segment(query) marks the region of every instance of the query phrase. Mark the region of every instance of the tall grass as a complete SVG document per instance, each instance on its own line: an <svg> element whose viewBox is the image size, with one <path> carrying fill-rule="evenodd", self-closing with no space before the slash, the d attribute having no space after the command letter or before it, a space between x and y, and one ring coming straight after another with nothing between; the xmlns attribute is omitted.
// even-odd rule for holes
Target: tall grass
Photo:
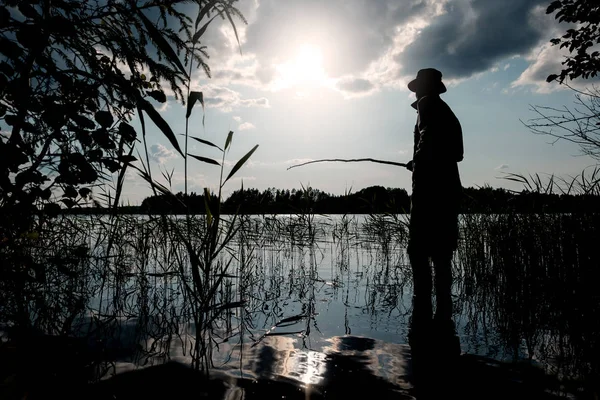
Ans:
<svg viewBox="0 0 600 400"><path fill-rule="evenodd" d="M30 313L34 327L48 333L86 337L98 350L98 373L111 371L115 360L126 359L140 365L158 363L179 355L207 372L214 362L242 361L243 349L277 335L296 335L302 345L315 350L328 335L360 333L354 312L367 316L373 328L396 331L400 342L408 319L412 276L405 252L407 241L406 216L400 215L343 216L337 219L313 215L224 216L209 208L207 215L167 216L64 216L44 225L38 236L23 238L33 261L44 267L14 292L1 291L3 315L8 311ZM460 323L463 348L474 350L483 345L488 356L541 363L565 380L587 379L592 383L600 370L598 344L600 301L597 294L599 256L595 248L600 240L600 216L593 214L518 214L508 211L502 214L464 214L460 220L461 239L454 260L455 317ZM326 302L340 302L344 308L342 332L333 331L319 315Z"/></svg>

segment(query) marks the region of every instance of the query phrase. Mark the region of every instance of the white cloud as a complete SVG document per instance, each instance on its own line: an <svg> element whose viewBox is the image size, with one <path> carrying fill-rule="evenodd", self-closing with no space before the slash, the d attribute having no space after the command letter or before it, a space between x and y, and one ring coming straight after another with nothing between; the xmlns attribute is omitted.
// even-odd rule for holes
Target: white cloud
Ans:
<svg viewBox="0 0 600 400"><path fill-rule="evenodd" d="M238 122L242 122L240 121L242 120L240 116L234 116L232 117L234 121Z"/></svg>
<svg viewBox="0 0 600 400"><path fill-rule="evenodd" d="M238 92L226 87L213 85L207 85L200 87L197 82L198 90L202 90L204 94L204 100L207 108L215 108L225 112L231 112L234 108L245 107L256 107L269 108L270 106L268 99L264 97L256 98L244 99L239 92Z"/></svg>
<svg viewBox="0 0 600 400"><path fill-rule="evenodd" d="M530 63L526 70L514 81L511 84L511 88L516 88L526 86L532 87L537 93L548 93L553 91L562 89L562 87L555 82L547 83L546 79L550 74L555 73L561 70L562 51L556 46L552 46L549 42L538 48L525 57Z"/></svg>
<svg viewBox="0 0 600 400"><path fill-rule="evenodd" d="M493 170L501 170L510 168L508 164L502 164L498 166Z"/></svg>
<svg viewBox="0 0 600 400"><path fill-rule="evenodd" d="M238 181L242 182L255 181L258 179L254 176L243 176L241 177L235 177L231 178L228 182Z"/></svg>
<svg viewBox="0 0 600 400"><path fill-rule="evenodd" d="M376 89L374 84L370 80L362 78L358 78L349 76L348 77L340 78L335 84L335 88L341 92L345 94L346 97L356 97L370 94Z"/></svg>
<svg viewBox="0 0 600 400"><path fill-rule="evenodd" d="M511 64L500 62L517 54L527 54L549 40L548 32L552 29L554 18L545 14L546 0L507 0L503 2L492 2L461 0L408 0L400 2L396 0L361 1L331 0L324 2L320 0L261 0L247 3L245 11L250 15L248 26L241 27L239 33L244 55L240 56L231 28L225 24L214 33L225 45L214 39L218 62L211 58L214 82L220 85L242 85L267 91L274 91L288 86L282 84L278 66L286 65L298 55L298 50L307 45L317 47L322 55L323 80L322 85L341 92L346 98L369 95L385 88L406 90L406 84L421 67L435 67L441 69L447 86L457 85L462 81L489 71L507 70ZM239 106L268 106L268 99L236 99L222 93L212 104L226 111ZM305 88L294 88L298 98L308 95Z"/></svg>
<svg viewBox="0 0 600 400"><path fill-rule="evenodd" d="M298 159L300 158L296 158L294 159L289 159L282 162L283 165L293 165L300 164L308 162L315 160L310 158L306 158Z"/></svg>
<svg viewBox="0 0 600 400"><path fill-rule="evenodd" d="M171 159L177 158L177 155L175 151L168 149L163 145L158 143L151 146L149 150L149 157L151 160L160 164L163 164Z"/></svg>
<svg viewBox="0 0 600 400"><path fill-rule="evenodd" d="M251 130L256 128L252 123L248 122L243 122L245 123L240 124L238 128L238 130L242 131L247 130Z"/></svg>
<svg viewBox="0 0 600 400"><path fill-rule="evenodd" d="M511 83L511 88L516 89L516 88L527 87L538 93L549 93L555 91L568 89L567 85L561 85L556 82L547 83L546 78L551 74L556 74L560 72L563 67L561 63L567 52L558 46L554 46L549 43L545 43L539 48L531 52L525 59L531 62L528 67L516 80ZM579 90L585 90L591 86L600 82L600 78L594 79L580 79L566 82L571 86Z"/></svg>

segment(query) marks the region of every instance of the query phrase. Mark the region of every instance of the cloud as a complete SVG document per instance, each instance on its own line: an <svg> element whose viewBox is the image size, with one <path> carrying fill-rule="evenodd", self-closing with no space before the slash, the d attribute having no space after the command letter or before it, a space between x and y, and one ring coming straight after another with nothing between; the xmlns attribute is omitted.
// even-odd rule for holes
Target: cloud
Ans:
<svg viewBox="0 0 600 400"><path fill-rule="evenodd" d="M544 43L540 48L530 52L525 58L531 63L526 70L517 79L511 83L511 88L516 89L522 87L528 87L538 93L547 93L555 91L569 89L564 85L560 85L556 82L547 83L546 79L549 75L559 73L563 68L561 63L566 54L565 48L561 50L559 46L554 46L549 43ZM569 85L579 90L584 90L594 84L600 83L600 77L589 79L579 79L572 81L568 81Z"/></svg>
<svg viewBox="0 0 600 400"><path fill-rule="evenodd" d="M188 181L188 191L194 191L200 193L202 192L203 188L211 186L211 181L206 175L199 173L194 173L192 170L188 172L187 183ZM173 175L171 180L173 187L171 188L174 192L184 190L186 178L183 171L174 171ZM162 183L167 184L167 183L164 179Z"/></svg>
<svg viewBox="0 0 600 400"><path fill-rule="evenodd" d="M245 182L250 181L255 181L258 179L254 176L243 176L241 177L232 177L229 181L229 182L236 181L241 181Z"/></svg>
<svg viewBox="0 0 600 400"><path fill-rule="evenodd" d="M503 1L476 0L449 2L445 4L443 14L434 19L427 27L421 30L416 40L397 56L396 60L403 65L403 71L413 72L425 66L439 68L447 78L464 78L493 68L498 61L516 54L529 52L548 31L537 21L538 16L537 6L548 2L541 0L509 0ZM554 19L550 16L545 16L547 23Z"/></svg>
<svg viewBox="0 0 600 400"><path fill-rule="evenodd" d="M507 164L502 164L493 169L496 170L508 169L509 167L509 165Z"/></svg>
<svg viewBox="0 0 600 400"><path fill-rule="evenodd" d="M240 93L231 89L225 87L213 85L206 85L201 87L204 94L204 100L207 108L215 108L225 112L231 112L234 108L245 107L256 107L269 108L270 106L268 99L264 97L259 98L243 99Z"/></svg>
<svg viewBox="0 0 600 400"><path fill-rule="evenodd" d="M240 116L234 116L232 117L234 121L238 122L242 122L240 121L242 120Z"/></svg>
<svg viewBox="0 0 600 400"><path fill-rule="evenodd" d="M245 107L258 107L269 108L270 106L268 99L264 97L260 98L250 99L242 99L239 101L239 105Z"/></svg>
<svg viewBox="0 0 600 400"><path fill-rule="evenodd" d="M367 79L350 77L346 77L338 80L335 84L335 88L341 92L346 94L347 97L351 97L368 94L372 92L375 88L373 83Z"/></svg>
<svg viewBox="0 0 600 400"><path fill-rule="evenodd" d="M306 158L298 159L300 158L296 158L294 159L289 159L282 162L283 165L293 165L300 164L308 162L315 160L310 158Z"/></svg>
<svg viewBox="0 0 600 400"><path fill-rule="evenodd" d="M177 154L172 150L167 149L166 147L159 143L158 143L151 146L149 150L149 157L151 160L160 164L164 164L166 162L171 159L177 158Z"/></svg>
<svg viewBox="0 0 600 400"><path fill-rule="evenodd" d="M397 25L424 11L434 1L426 0L405 0L400 2L396 0L362 1L332 0L327 1L315 0L261 0L256 12L256 20L246 29L246 42L243 47L246 51L257 55L261 66L265 67L263 79L268 79L271 72L268 66L293 59L298 48L307 43L320 46L322 52L324 69L330 76L337 77L360 72L366 69L370 62L379 58L393 42Z"/></svg>
<svg viewBox="0 0 600 400"><path fill-rule="evenodd" d="M434 67L443 71L445 83L451 86L487 71L510 68L510 64L501 64L502 60L517 55L527 55L551 38L549 32L557 26L553 17L545 14L546 0L508 0L504 1L474 0L380 0L376 1L318 0L263 0L254 2L246 9L251 13L250 24L241 30L240 37L244 55L235 54L213 68L215 81L223 85L236 84L271 91L280 89L276 84L279 78L277 66L283 65L296 57L303 45L317 46L322 56L321 62L325 75L332 83L331 87L348 98L371 94L383 88L405 88L406 84L422 67ZM237 106L267 106L267 99L239 99ZM224 28L219 31L220 37L231 41L231 33ZM234 48L228 43L229 51Z"/></svg>
<svg viewBox="0 0 600 400"><path fill-rule="evenodd" d="M251 130L256 128L253 124L249 122L245 122L245 123L240 124L238 128L241 131L247 130Z"/></svg>

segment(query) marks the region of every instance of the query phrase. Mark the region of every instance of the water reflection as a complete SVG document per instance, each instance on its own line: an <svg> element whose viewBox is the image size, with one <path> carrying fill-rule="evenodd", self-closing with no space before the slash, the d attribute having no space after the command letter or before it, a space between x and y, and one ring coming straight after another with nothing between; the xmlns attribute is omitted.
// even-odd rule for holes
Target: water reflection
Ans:
<svg viewBox="0 0 600 400"><path fill-rule="evenodd" d="M200 393L211 399L345 399L367 396L379 399L414 399L410 377L410 351L406 345L388 343L368 338L353 336L332 337L328 341L328 345L320 352L298 348L298 339L280 336L267 338L257 346L246 346L239 348L243 362L236 368L213 370L212 383L197 385L201 378L183 364L162 365L120 374L117 379L111 379L99 385L103 398L125 398L132 395L136 398L159 398L160 391L150 392L143 388L138 392L131 388L143 381L149 382L159 376L177 391L180 386L198 385Z"/></svg>
<svg viewBox="0 0 600 400"><path fill-rule="evenodd" d="M353 398L349 391L355 381L407 396L430 396L425 388L464 388L477 381L506 388L512 380L528 381L532 375L538 382L537 395L545 390L586 398L598 393L600 304L597 294L600 232L600 221L592 225L580 216L545 216L486 215L462 217L461 228L462 240L453 262L452 323L419 315L419 306L412 302L412 277L406 254L406 230L401 217L370 216L314 217L302 220L289 217L246 217L231 253L235 255L230 274L216 295L215 305L244 300L244 307L225 310L210 334L215 345L214 366L237 378L244 391L252 380L285 382L320 393L334 387ZM104 352L124 367L173 359L188 363L195 333L186 306L182 306L184 291L173 270L175 254L185 260L185 251L169 244L167 234L143 235L133 229L122 233L118 262L128 267L127 273L108 274L105 291L89 306L94 324L112 332L97 331L105 340L104 346L114 346L118 351ZM87 269L90 282L102 275L104 259ZM149 225L138 229L143 233L161 230L149 220L131 222ZM146 254L138 248L153 249ZM144 243L134 246L136 239Z"/></svg>

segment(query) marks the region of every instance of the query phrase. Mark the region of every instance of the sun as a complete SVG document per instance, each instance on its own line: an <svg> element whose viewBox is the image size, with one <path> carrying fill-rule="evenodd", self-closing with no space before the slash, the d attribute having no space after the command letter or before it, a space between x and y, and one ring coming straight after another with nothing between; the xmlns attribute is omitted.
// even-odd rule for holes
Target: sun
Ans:
<svg viewBox="0 0 600 400"><path fill-rule="evenodd" d="M313 87L325 85L327 79L323 65L323 56L320 48L316 46L308 44L304 44L298 48L294 58L282 64L277 65L278 76L279 86L284 87Z"/></svg>

